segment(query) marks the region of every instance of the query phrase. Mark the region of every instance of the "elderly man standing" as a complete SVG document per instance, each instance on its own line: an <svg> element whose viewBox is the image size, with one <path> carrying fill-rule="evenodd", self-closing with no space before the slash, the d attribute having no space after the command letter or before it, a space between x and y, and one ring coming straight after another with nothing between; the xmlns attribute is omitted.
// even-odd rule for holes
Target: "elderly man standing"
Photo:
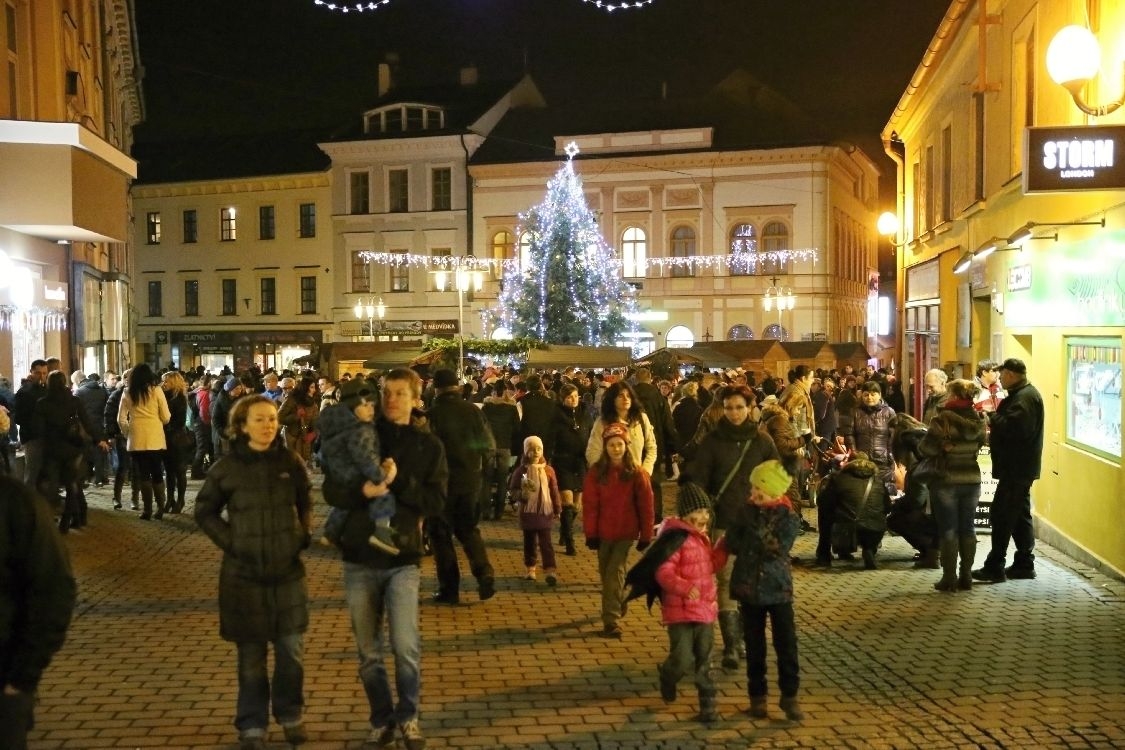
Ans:
<svg viewBox="0 0 1125 750"><path fill-rule="evenodd" d="M1000 384L1008 392L990 418L990 443L993 475L997 480L997 488L990 509L992 548L982 567L971 572L974 580L989 582L1002 582L1009 578L1033 580L1036 576L1033 551L1034 539L1031 515L1030 487L1040 475L1043 446L1044 406L1040 393L1027 379L1025 363L1019 359L1009 358L1000 365ZM1004 569L1009 541L1014 540L1016 548L1013 566Z"/></svg>
<svg viewBox="0 0 1125 750"><path fill-rule="evenodd" d="M928 425L932 418L937 414L947 397L946 386L948 379L948 374L943 370L935 368L926 372L923 381L923 385L926 396L923 406L923 411L921 421Z"/></svg>

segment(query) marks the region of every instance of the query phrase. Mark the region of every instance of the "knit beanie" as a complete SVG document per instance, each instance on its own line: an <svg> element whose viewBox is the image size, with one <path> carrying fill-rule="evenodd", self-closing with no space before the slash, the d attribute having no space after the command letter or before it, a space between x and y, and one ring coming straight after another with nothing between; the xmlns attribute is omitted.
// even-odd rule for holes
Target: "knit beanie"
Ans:
<svg viewBox="0 0 1125 750"><path fill-rule="evenodd" d="M712 507L711 499L702 487L694 483L689 482L679 486L677 504L677 514L680 518L684 518L695 511L702 510L710 511Z"/></svg>
<svg viewBox="0 0 1125 750"><path fill-rule="evenodd" d="M767 460L757 465L752 471L750 477L751 486L759 490L768 497L775 498L784 494L790 487L792 479L778 460Z"/></svg>
<svg viewBox="0 0 1125 750"><path fill-rule="evenodd" d="M542 450L544 447L543 441L537 436L533 435L527 437L523 442L523 453L526 457L529 447L533 446L537 446Z"/></svg>
<svg viewBox="0 0 1125 750"><path fill-rule="evenodd" d="M357 377L342 383L337 389L337 394L340 404L351 410L357 406L363 401L374 402L375 398L374 388L369 384L365 378Z"/></svg>
<svg viewBox="0 0 1125 750"><path fill-rule="evenodd" d="M627 426L618 422L613 422L604 429L602 434L603 444L612 438L617 437L623 439L628 445L629 439Z"/></svg>

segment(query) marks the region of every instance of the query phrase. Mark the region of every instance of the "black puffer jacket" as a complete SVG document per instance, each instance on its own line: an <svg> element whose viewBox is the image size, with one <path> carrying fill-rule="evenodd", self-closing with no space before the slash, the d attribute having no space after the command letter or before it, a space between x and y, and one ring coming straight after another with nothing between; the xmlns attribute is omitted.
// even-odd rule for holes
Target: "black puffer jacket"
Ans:
<svg viewBox="0 0 1125 750"><path fill-rule="evenodd" d="M873 407L861 404L855 408L852 423L847 427L841 422L841 432L849 446L858 452L864 452L883 472L894 466L891 450L891 424L896 412L882 402Z"/></svg>
<svg viewBox="0 0 1125 750"><path fill-rule="evenodd" d="M60 478L64 483L73 481L80 469L74 462L91 443L80 445L68 439L68 429L72 417L76 417L91 440L100 434L79 400L67 390L61 391L46 391L46 395L37 402L32 414L32 422L36 433L46 440L50 448L45 454L45 461L58 464L62 471Z"/></svg>
<svg viewBox="0 0 1125 750"><path fill-rule="evenodd" d="M278 444L263 452L252 450L243 438L233 444L232 452L212 466L196 499L195 521L223 553L219 585L220 636L227 641L272 641L283 635L304 632L308 624L308 595L300 552L308 546L311 503L309 478L301 458Z"/></svg>
<svg viewBox="0 0 1125 750"><path fill-rule="evenodd" d="M886 531L886 516L891 506L887 490L879 475L878 467L870 460L860 458L851 460L838 472L833 474L817 500L835 509L835 520L854 522L859 528L879 532Z"/></svg>
<svg viewBox="0 0 1125 750"><path fill-rule="evenodd" d="M977 460L978 451L984 443L986 418L983 413L976 411L970 401L946 400L931 421L925 436L919 445L919 454L934 459L936 467L941 471L936 481L945 484L980 484L981 475Z"/></svg>
<svg viewBox="0 0 1125 750"><path fill-rule="evenodd" d="M392 557L367 542L373 526L366 510L368 500L362 496L360 481L349 485L341 482L326 469L322 491L327 504L349 510L341 537L341 547L344 561L363 564L378 569L387 569L420 563L422 556L421 526L423 518L440 514L444 507L449 473L442 442L416 424L398 425L379 417L375 423L384 457L394 458L398 473L390 488L396 500L396 511L392 523L396 531L400 554Z"/></svg>
<svg viewBox="0 0 1125 750"><path fill-rule="evenodd" d="M521 451L520 438L520 415L515 401L498 396L485 397L481 410L491 430L497 449L508 449L515 455L519 455Z"/></svg>
<svg viewBox="0 0 1125 750"><path fill-rule="evenodd" d="M557 472L564 472L583 477L587 469L585 452L593 422L582 407L572 409L560 403L554 426L553 437L554 451L550 462Z"/></svg>
<svg viewBox="0 0 1125 750"><path fill-rule="evenodd" d="M769 436L759 431L757 423L748 419L737 427L724 417L702 441L694 457L682 470L680 483L693 482L704 488L713 498L737 463L747 441L751 442L735 474L717 501L713 510L716 528L725 529L739 517L750 491L749 476L754 467L766 460L780 458L777 449Z"/></svg>
<svg viewBox="0 0 1125 750"><path fill-rule="evenodd" d="M108 393L99 381L87 379L83 381L76 390L75 394L85 409L95 430L91 435L95 442L99 442L105 438L105 431L104 418L105 408L108 398ZM113 419L116 421L116 412Z"/></svg>
<svg viewBox="0 0 1125 750"><path fill-rule="evenodd" d="M995 478L1030 482L1039 478L1043 453L1044 407L1041 395L1035 387L1024 379L1008 389L1008 393L991 417L990 445L993 465L992 472Z"/></svg>
<svg viewBox="0 0 1125 750"><path fill-rule="evenodd" d="M63 643L76 599L76 585L61 538L55 529L47 504L15 479L0 475L0 544L0 685L11 685L25 693L35 689L52 656Z"/></svg>

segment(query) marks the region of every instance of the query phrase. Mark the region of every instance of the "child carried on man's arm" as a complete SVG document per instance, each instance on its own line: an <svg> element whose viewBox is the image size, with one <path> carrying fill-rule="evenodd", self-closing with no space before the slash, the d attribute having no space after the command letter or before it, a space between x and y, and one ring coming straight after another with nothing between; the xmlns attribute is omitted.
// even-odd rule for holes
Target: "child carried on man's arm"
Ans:
<svg viewBox="0 0 1125 750"><path fill-rule="evenodd" d="M391 458L381 459L379 440L375 425L375 391L361 378L356 378L341 386L339 403L326 408L321 412L318 424L321 445L318 457L325 471L341 484L349 484L363 479L388 488L396 476L397 468ZM390 522L396 511L394 495L388 491L369 500L368 513L374 524L374 530L368 541L373 546L391 555L397 555L400 551L394 542L394 531ZM348 511L341 508L332 508L325 522L322 544L338 545Z"/></svg>

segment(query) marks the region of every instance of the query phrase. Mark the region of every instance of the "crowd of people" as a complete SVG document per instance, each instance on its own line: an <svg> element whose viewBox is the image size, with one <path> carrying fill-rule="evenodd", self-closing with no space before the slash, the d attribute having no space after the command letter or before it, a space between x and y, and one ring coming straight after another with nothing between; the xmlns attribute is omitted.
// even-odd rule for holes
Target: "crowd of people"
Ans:
<svg viewBox="0 0 1125 750"><path fill-rule="evenodd" d="M342 554L344 589L360 660L359 677L371 706L370 747L425 747L419 720L419 564L432 553L438 582L432 601L457 605L464 591L455 540L463 550L480 600L496 595L496 577L479 524L514 515L522 531L525 580L555 587L565 578L554 537L564 556L577 556L576 531L597 556L603 637L623 638L630 559L654 557L671 654L660 670L661 694L674 701L679 678L693 673L703 722L717 718L710 664L714 622L720 627L722 668L734 671L745 659L752 717L766 717L765 621L772 625L783 711L789 719L801 719L790 548L803 527L818 533L814 566L827 567L860 551L864 569L873 569L886 530L900 534L918 550L915 568L941 568L938 591L963 591L976 582L1035 577L1029 498L1042 450L1043 407L1021 361L982 362L974 379L951 379L940 369L925 374L923 419L910 417L895 375L874 368L821 371L799 364L783 382L738 370L657 377L645 366L618 374L576 370L537 374L495 367L463 374L438 369L428 382L411 369L342 377L338 382L314 373L157 371L142 363L121 374L64 375L57 360L36 360L16 393L0 389L0 417L12 416L9 439L23 447L23 483L57 504L59 532L80 528L88 522L84 488L112 483L114 509L123 509L124 484L130 484L130 507L145 521L184 511L188 480L204 480L194 501L194 519L223 552L219 583L220 635L236 644L239 688L235 723L243 750L264 747L271 711L291 744L304 743L302 637L309 620L302 554L312 537L310 472L321 472L329 514L323 539ZM981 476L976 455L988 440L999 485L993 505L993 550L982 568L972 571ZM667 520L661 485L674 479L680 484L675 512ZM805 522L801 507L816 504L817 529ZM1014 565L1004 568L1009 539L1017 543ZM272 680L265 669L271 644L276 662ZM392 686L384 657L388 648L395 674Z"/></svg>

